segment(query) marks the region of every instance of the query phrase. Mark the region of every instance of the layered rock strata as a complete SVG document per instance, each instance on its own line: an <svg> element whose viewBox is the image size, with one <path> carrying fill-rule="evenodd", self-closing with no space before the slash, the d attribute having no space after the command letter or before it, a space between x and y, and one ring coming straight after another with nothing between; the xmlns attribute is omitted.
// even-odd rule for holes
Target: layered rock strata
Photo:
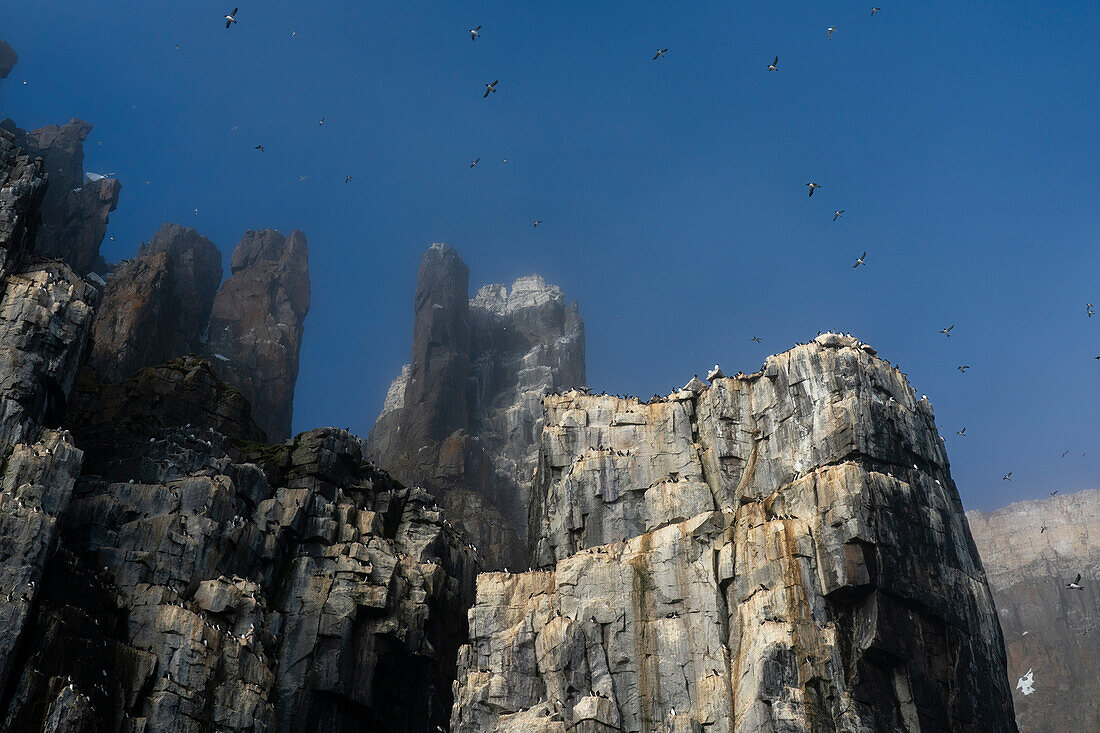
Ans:
<svg viewBox="0 0 1100 733"><path fill-rule="evenodd" d="M1100 491L1093 490L1041 500L1016 503L990 513L968 512L967 517L984 564L1005 635L1010 682L1033 670L1033 692L1026 696L1018 685L1013 691L1017 720L1022 733L1067 733L1100 728ZM1082 591L1066 587L1080 573Z"/></svg>
<svg viewBox="0 0 1100 733"><path fill-rule="evenodd" d="M714 380L651 402L570 393L547 397L528 536L537 572L481 575L470 619L471 643L462 650L451 731L1015 731L1000 626L928 401L917 398L903 376L855 339L830 334L769 359L760 373Z"/></svg>
<svg viewBox="0 0 1100 733"><path fill-rule="evenodd" d="M434 244L421 259L415 300L412 360L390 387L384 408L369 435L367 452L403 480L427 486L438 496L453 520L464 528L483 552L488 567L526 567L526 529L530 487L543 420L541 398L547 393L583 385L585 380L584 331L576 303L567 303L561 290L536 275L517 279L510 288L503 285L484 285L472 300L468 298L469 271L455 250L443 244Z"/></svg>

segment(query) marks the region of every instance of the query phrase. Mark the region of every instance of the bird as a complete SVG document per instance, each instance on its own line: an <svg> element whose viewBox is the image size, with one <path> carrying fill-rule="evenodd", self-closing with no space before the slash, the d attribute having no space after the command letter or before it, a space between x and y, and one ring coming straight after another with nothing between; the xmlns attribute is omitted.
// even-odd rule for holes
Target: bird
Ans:
<svg viewBox="0 0 1100 733"><path fill-rule="evenodd" d="M476 157L469 165L469 167L472 168L477 167L478 164L480 160L480 157Z"/></svg>
<svg viewBox="0 0 1100 733"><path fill-rule="evenodd" d="M469 31L472 41L476 41L476 38L480 36L479 30L483 26L479 25Z"/></svg>
<svg viewBox="0 0 1100 733"><path fill-rule="evenodd" d="M1002 475L1002 480L1011 481L1012 471L1011 471L1003 476Z"/></svg>
<svg viewBox="0 0 1100 733"><path fill-rule="evenodd" d="M653 60L657 60L665 55L669 49L665 48L666 49L658 49L656 53L653 58Z"/></svg>
<svg viewBox="0 0 1100 733"><path fill-rule="evenodd" d="M777 55L769 66L768 69L772 71L777 71L777 69L779 59Z"/></svg>
<svg viewBox="0 0 1100 733"><path fill-rule="evenodd" d="M487 98L490 93L496 93L496 85L499 80L495 80L494 82L485 84L485 91L482 98Z"/></svg>
<svg viewBox="0 0 1100 733"><path fill-rule="evenodd" d="M297 38L299 37L298 33L296 31L290 30L292 37Z"/></svg>
<svg viewBox="0 0 1100 733"><path fill-rule="evenodd" d="M325 125L325 119L323 116L320 121L317 124L324 128Z"/></svg>
<svg viewBox="0 0 1100 733"><path fill-rule="evenodd" d="M260 152L264 152L264 146L262 145L258 145L254 147L255 150L259 150Z"/></svg>
<svg viewBox="0 0 1100 733"><path fill-rule="evenodd" d="M1041 534L1045 532L1048 528L1046 525L1042 525L1041 528L1040 532Z"/></svg>
<svg viewBox="0 0 1100 733"><path fill-rule="evenodd" d="M1069 452L1069 450L1065 450L1061 455L1061 458L1065 459L1064 458Z"/></svg>
<svg viewBox="0 0 1100 733"><path fill-rule="evenodd" d="M954 328L954 324L952 324L952 325L946 328L940 330L939 334L940 333L944 334L945 336L949 338L950 336L950 331Z"/></svg>
<svg viewBox="0 0 1100 733"><path fill-rule="evenodd" d="M1076 576L1075 580L1067 584L1066 587L1067 589L1076 590L1083 590L1083 586L1080 585L1081 575L1079 572Z"/></svg>
<svg viewBox="0 0 1100 733"><path fill-rule="evenodd" d="M1086 305L1086 310L1087 316L1091 318L1094 312L1093 305L1094 304L1088 303Z"/></svg>
<svg viewBox="0 0 1100 733"><path fill-rule="evenodd" d="M821 187L820 185L813 182L810 182L806 184L809 188L809 196L811 197L816 189Z"/></svg>
<svg viewBox="0 0 1100 733"><path fill-rule="evenodd" d="M1027 673L1019 679L1016 688L1022 691L1025 696L1034 693L1033 673L1030 668Z"/></svg>
<svg viewBox="0 0 1100 733"><path fill-rule="evenodd" d="M532 226L536 228L543 223L541 219L535 219Z"/></svg>
<svg viewBox="0 0 1100 733"><path fill-rule="evenodd" d="M836 210L835 209L834 214L832 221L834 221L834 222L838 219L844 214L846 210Z"/></svg>
<svg viewBox="0 0 1100 733"><path fill-rule="evenodd" d="M353 177L349 175L347 175L345 179L345 183L350 183Z"/></svg>
<svg viewBox="0 0 1100 733"><path fill-rule="evenodd" d="M964 426L961 430L956 433L957 435L965 437L966 427Z"/></svg>
<svg viewBox="0 0 1100 733"><path fill-rule="evenodd" d="M225 15L224 17L226 21L226 29L230 28L232 24L236 24L237 22L235 16L240 8L234 8L232 13Z"/></svg>
<svg viewBox="0 0 1100 733"><path fill-rule="evenodd" d="M961 365L956 368L962 373L965 373L968 368L969 370L970 366L971 365Z"/></svg>
<svg viewBox="0 0 1100 733"><path fill-rule="evenodd" d="M761 343L762 341L763 340L758 337L754 337L753 336L752 341L756 343Z"/></svg>
<svg viewBox="0 0 1100 733"><path fill-rule="evenodd" d="M855 261L857 262L851 267L856 268L861 265L865 265L866 264L864 260L866 256L866 251Z"/></svg>
<svg viewBox="0 0 1100 733"><path fill-rule="evenodd" d="M832 34L838 30L835 26L831 26L827 28L828 39L832 40L831 39Z"/></svg>
<svg viewBox="0 0 1100 733"><path fill-rule="evenodd" d="M877 13L880 9L879 7L872 7L871 10L871 16L872 16Z"/></svg>
<svg viewBox="0 0 1100 733"><path fill-rule="evenodd" d="M1057 495L1059 493L1058 490L1054 490L1050 492L1050 496L1053 497Z"/></svg>

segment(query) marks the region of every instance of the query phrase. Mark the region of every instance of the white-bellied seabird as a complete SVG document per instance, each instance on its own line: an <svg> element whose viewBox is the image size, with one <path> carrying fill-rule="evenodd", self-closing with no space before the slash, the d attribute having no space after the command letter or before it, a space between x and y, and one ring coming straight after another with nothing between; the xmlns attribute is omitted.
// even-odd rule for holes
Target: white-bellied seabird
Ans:
<svg viewBox="0 0 1100 733"><path fill-rule="evenodd" d="M806 184L809 188L809 196L811 197L816 189L821 187L820 185L813 182L810 182Z"/></svg>
<svg viewBox="0 0 1100 733"><path fill-rule="evenodd" d="M1054 490L1050 492L1050 496L1053 497L1057 495L1059 493L1058 490Z"/></svg>
<svg viewBox="0 0 1100 733"><path fill-rule="evenodd" d="M872 7L870 12L871 16L872 16L877 13L880 9L879 7Z"/></svg>
<svg viewBox="0 0 1100 733"><path fill-rule="evenodd" d="M957 435L965 437L966 427L964 426L961 430L956 433Z"/></svg>
<svg viewBox="0 0 1100 733"><path fill-rule="evenodd" d="M1080 585L1081 575L1079 572L1074 580L1066 585L1066 589L1077 590L1083 590L1083 586Z"/></svg>
<svg viewBox="0 0 1100 733"><path fill-rule="evenodd" d="M944 334L946 337L950 337L950 333L953 328L954 328L954 324L946 328L942 329L941 329L939 333Z"/></svg>
<svg viewBox="0 0 1100 733"><path fill-rule="evenodd" d="M769 66L768 69L772 71L777 71L777 67L779 59L777 55Z"/></svg>
<svg viewBox="0 0 1100 733"><path fill-rule="evenodd" d="M537 227L543 223L544 222L540 219L536 219L533 223L533 227L537 228Z"/></svg>
<svg viewBox="0 0 1100 733"><path fill-rule="evenodd" d="M725 376L718 364L715 364L712 370L709 371L707 375L707 380L711 382L717 379L722 378Z"/></svg>
<svg viewBox="0 0 1100 733"><path fill-rule="evenodd" d="M755 343L761 343L762 341L763 340L758 337L753 337L751 340Z"/></svg>
<svg viewBox="0 0 1100 733"><path fill-rule="evenodd" d="M834 214L832 221L836 221L837 220L844 214L846 210L836 210L835 209Z"/></svg>
<svg viewBox="0 0 1100 733"><path fill-rule="evenodd" d="M856 261L852 267L855 268L862 265L866 264L864 260L866 256L866 250Z"/></svg>
<svg viewBox="0 0 1100 733"><path fill-rule="evenodd" d="M1088 303L1086 305L1086 310L1087 316L1091 318L1094 312L1093 305L1094 304Z"/></svg>
<svg viewBox="0 0 1100 733"><path fill-rule="evenodd" d="M1033 673L1030 667L1028 671L1023 677L1019 678L1016 688L1020 690L1026 696L1034 693Z"/></svg>
<svg viewBox="0 0 1100 733"><path fill-rule="evenodd" d="M353 177L349 175L347 175L345 179L345 183L350 183Z"/></svg>
<svg viewBox="0 0 1100 733"><path fill-rule="evenodd" d="M476 41L476 38L480 36L479 32L482 25L479 25L469 31L472 41Z"/></svg>
<svg viewBox="0 0 1100 733"><path fill-rule="evenodd" d="M240 8L234 8L232 13L225 15L224 17L226 21L226 29L230 28L232 24L236 24L237 22L235 16Z"/></svg>
<svg viewBox="0 0 1100 733"><path fill-rule="evenodd" d="M1042 525L1040 530L1040 534L1044 533L1048 528L1046 525Z"/></svg>
<svg viewBox="0 0 1100 733"><path fill-rule="evenodd" d="M835 26L831 26L827 28L828 39L831 40L831 37L833 33L837 31L837 29Z"/></svg>
<svg viewBox="0 0 1100 733"><path fill-rule="evenodd" d="M1012 471L1011 471L1003 476L1002 475L1002 480L1011 481Z"/></svg>
<svg viewBox="0 0 1100 733"><path fill-rule="evenodd" d="M658 49L652 60L656 60L662 57L666 54L669 49L665 48L666 49Z"/></svg>
<svg viewBox="0 0 1100 733"><path fill-rule="evenodd" d="M476 158L470 162L469 167L472 168L477 167L478 164L480 160L480 156Z"/></svg>
<svg viewBox="0 0 1100 733"><path fill-rule="evenodd" d="M494 82L485 84L485 91L482 98L487 98L490 93L496 93L497 90L495 88L499 80L495 80Z"/></svg>

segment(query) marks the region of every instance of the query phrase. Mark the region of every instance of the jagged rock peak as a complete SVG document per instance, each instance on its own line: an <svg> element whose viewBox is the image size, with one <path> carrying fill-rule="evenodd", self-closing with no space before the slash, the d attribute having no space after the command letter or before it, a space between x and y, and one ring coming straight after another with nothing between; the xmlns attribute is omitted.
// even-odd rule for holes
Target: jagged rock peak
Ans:
<svg viewBox="0 0 1100 733"><path fill-rule="evenodd" d="M536 274L517 278L510 289L505 284L490 284L482 286L476 295L470 302L471 307L484 309L498 316L503 317L522 308L537 307L549 301L564 302L564 295L560 287L553 285L548 285L542 276Z"/></svg>
<svg viewBox="0 0 1100 733"><path fill-rule="evenodd" d="M0 80L5 79L18 61L18 55L6 41L0 40Z"/></svg>

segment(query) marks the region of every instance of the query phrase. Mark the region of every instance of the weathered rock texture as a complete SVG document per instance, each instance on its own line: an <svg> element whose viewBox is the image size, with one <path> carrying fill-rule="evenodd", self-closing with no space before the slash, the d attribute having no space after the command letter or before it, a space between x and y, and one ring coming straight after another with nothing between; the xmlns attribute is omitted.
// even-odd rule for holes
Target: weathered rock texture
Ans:
<svg viewBox="0 0 1100 733"><path fill-rule="evenodd" d="M0 281L7 277L24 259L33 247L33 240L39 221L39 208L47 186L41 161L29 155L14 144L14 135L0 127L0 249Z"/></svg>
<svg viewBox="0 0 1100 733"><path fill-rule="evenodd" d="M1020 502L990 513L968 512L967 517L984 564L1005 635L1009 677L1011 683L1033 669L1034 692L1026 697L1019 689L1013 691L1017 720L1022 733L1075 733L1086 730L1100 730L1100 491L1093 490L1037 501ZM1080 572L1082 591L1065 588Z"/></svg>
<svg viewBox="0 0 1100 733"><path fill-rule="evenodd" d="M109 278L95 324L90 365L111 381L120 381L143 367L156 365L187 354L204 352L203 342L215 295L221 282L222 273L221 256L216 246L193 230L174 224L164 224L149 243L141 245L136 257L122 264Z"/></svg>
<svg viewBox="0 0 1100 733"><path fill-rule="evenodd" d="M288 238L273 230L248 231L235 250L231 260L231 277L222 285L213 302L206 349L219 376L240 390L252 405L255 420L271 439L284 439L291 431L294 391L299 368L299 356L306 316L310 306L310 287L306 238L302 232L294 231Z"/></svg>
<svg viewBox="0 0 1100 733"><path fill-rule="evenodd" d="M108 223L108 216L117 206L121 185L115 178L102 177L95 180L85 176L83 143L92 129L89 123L74 118L66 125L52 125L29 132L22 131L7 119L0 125L14 136L15 143L32 157L41 157L50 183L41 207L42 220L35 246L36 254L46 257L63 259L81 275L94 271L104 273L106 266L99 252Z"/></svg>
<svg viewBox="0 0 1100 733"><path fill-rule="evenodd" d="M571 393L548 396L528 535L538 572L482 575L470 615L471 643L462 650L451 731L1015 731L1000 626L928 401L918 400L902 375L854 339L830 334L768 360L759 374L714 380L649 403Z"/></svg>
<svg viewBox="0 0 1100 733"><path fill-rule="evenodd" d="M412 359L389 389L384 409L372 429L367 446L370 455L404 481L429 487L445 507L450 517L475 539L488 567L526 567L526 529L530 487L543 421L541 398L551 392L583 385L585 378L584 331L576 303L567 303L560 289L535 276L519 278L512 286L486 285L468 300L468 269L454 249L435 243L421 259L415 300Z"/></svg>
<svg viewBox="0 0 1100 733"><path fill-rule="evenodd" d="M18 56L7 42L0 40L0 79L5 79L18 61Z"/></svg>

